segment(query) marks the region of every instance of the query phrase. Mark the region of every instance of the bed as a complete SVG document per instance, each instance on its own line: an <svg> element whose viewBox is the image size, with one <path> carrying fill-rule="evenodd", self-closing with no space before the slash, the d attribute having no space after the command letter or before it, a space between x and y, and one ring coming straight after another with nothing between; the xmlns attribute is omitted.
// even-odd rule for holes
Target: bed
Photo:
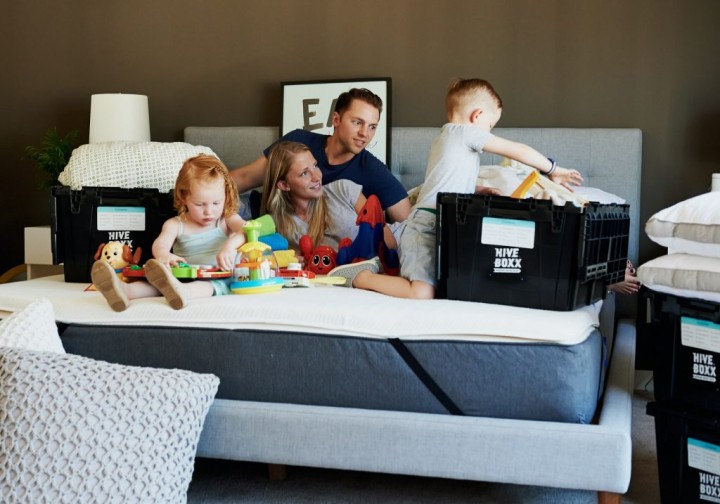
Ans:
<svg viewBox="0 0 720 504"><path fill-rule="evenodd" d="M0 286L0 310L15 311L41 295L52 299L66 351L99 359L136 365L183 368L218 374L222 383L206 421L196 455L204 457L597 490L601 501L616 502L629 486L631 457L630 430L635 338L632 305L611 295L603 302L568 312L555 312L446 300L421 301L397 300L371 293L329 286L306 289L285 289L278 294L198 300L181 312L174 312L160 299L140 300L120 315L109 310L97 293L84 292L84 285L63 282L60 276ZM624 198L631 206L630 259L637 260L641 133L631 129L497 129L498 135L528 143L582 171L587 183ZM185 142L209 147L231 168L251 161L278 135L275 127L189 127L185 131ZM421 181L430 144L437 128L393 128L391 170L409 190ZM483 164L498 164L500 160L488 155Z"/></svg>

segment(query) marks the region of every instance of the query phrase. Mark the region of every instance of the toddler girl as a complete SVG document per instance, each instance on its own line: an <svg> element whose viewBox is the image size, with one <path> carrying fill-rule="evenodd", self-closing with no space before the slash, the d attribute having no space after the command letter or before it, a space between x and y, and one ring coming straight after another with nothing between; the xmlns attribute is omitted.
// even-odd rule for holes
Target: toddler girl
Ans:
<svg viewBox="0 0 720 504"><path fill-rule="evenodd" d="M94 263L91 272L93 284L105 298L112 309L119 312L126 310L131 299L163 295L173 309L183 308L190 299L230 293L228 280L200 280L182 284L172 274L169 268L180 263L197 264L212 264L229 271L233 270L237 250L246 240L243 228L245 222L237 213L239 205L238 195L227 168L217 157L202 154L186 160L178 175L174 190L174 205L179 215L166 221L152 247L153 258L144 266L146 281L122 282L109 264L101 259Z"/></svg>

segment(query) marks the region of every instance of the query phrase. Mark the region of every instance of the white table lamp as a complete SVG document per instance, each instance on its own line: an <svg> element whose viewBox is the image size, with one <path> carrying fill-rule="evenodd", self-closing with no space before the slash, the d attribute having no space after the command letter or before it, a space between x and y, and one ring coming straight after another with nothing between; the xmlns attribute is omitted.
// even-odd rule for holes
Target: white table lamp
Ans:
<svg viewBox="0 0 720 504"><path fill-rule="evenodd" d="M91 98L91 109L89 135L89 143L96 143L114 141L150 141L150 125L149 120L148 97L144 95L114 93L116 94L94 94Z"/></svg>

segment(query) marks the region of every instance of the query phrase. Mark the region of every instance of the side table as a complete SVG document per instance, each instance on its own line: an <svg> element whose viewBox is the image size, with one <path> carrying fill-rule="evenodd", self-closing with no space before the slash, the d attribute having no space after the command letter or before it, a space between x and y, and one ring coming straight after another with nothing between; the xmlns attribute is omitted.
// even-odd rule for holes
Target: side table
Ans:
<svg viewBox="0 0 720 504"><path fill-rule="evenodd" d="M48 226L24 227L24 259L27 266L27 279L30 279L59 274L63 274L63 266L53 264L51 241L51 228Z"/></svg>

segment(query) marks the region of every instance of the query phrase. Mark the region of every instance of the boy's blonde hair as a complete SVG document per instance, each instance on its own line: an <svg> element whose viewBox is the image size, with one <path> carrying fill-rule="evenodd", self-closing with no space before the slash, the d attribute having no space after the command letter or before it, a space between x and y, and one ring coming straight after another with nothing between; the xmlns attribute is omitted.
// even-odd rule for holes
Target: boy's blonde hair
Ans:
<svg viewBox="0 0 720 504"><path fill-rule="evenodd" d="M200 154L186 160L180 170L177 177L174 190L174 206L180 217L188 211L184 202L191 192L190 187L193 182L212 182L220 179L224 183L225 200L222 217L227 218L237 213L239 208L239 199L236 186L230 177L229 170L217 157L205 154Z"/></svg>
<svg viewBox="0 0 720 504"><path fill-rule="evenodd" d="M279 181L285 181L291 166L296 156L302 152L311 151L306 145L296 142L282 141L275 144L271 149L268 155L265 183L261 204L261 214L269 214L275 222L277 230L281 235L291 236L295 226L292 216L296 213L288 192L282 190L277 187ZM320 198L310 201L308 205L308 234L312 239L314 244L320 244L326 230L331 224L331 218L327 210L327 206L324 195Z"/></svg>
<svg viewBox="0 0 720 504"><path fill-rule="evenodd" d="M449 83L446 98L446 110L448 115L458 111L468 111L481 105L485 102L489 101L499 109L502 109L502 101L490 83L485 80L475 78L469 79L455 78Z"/></svg>

